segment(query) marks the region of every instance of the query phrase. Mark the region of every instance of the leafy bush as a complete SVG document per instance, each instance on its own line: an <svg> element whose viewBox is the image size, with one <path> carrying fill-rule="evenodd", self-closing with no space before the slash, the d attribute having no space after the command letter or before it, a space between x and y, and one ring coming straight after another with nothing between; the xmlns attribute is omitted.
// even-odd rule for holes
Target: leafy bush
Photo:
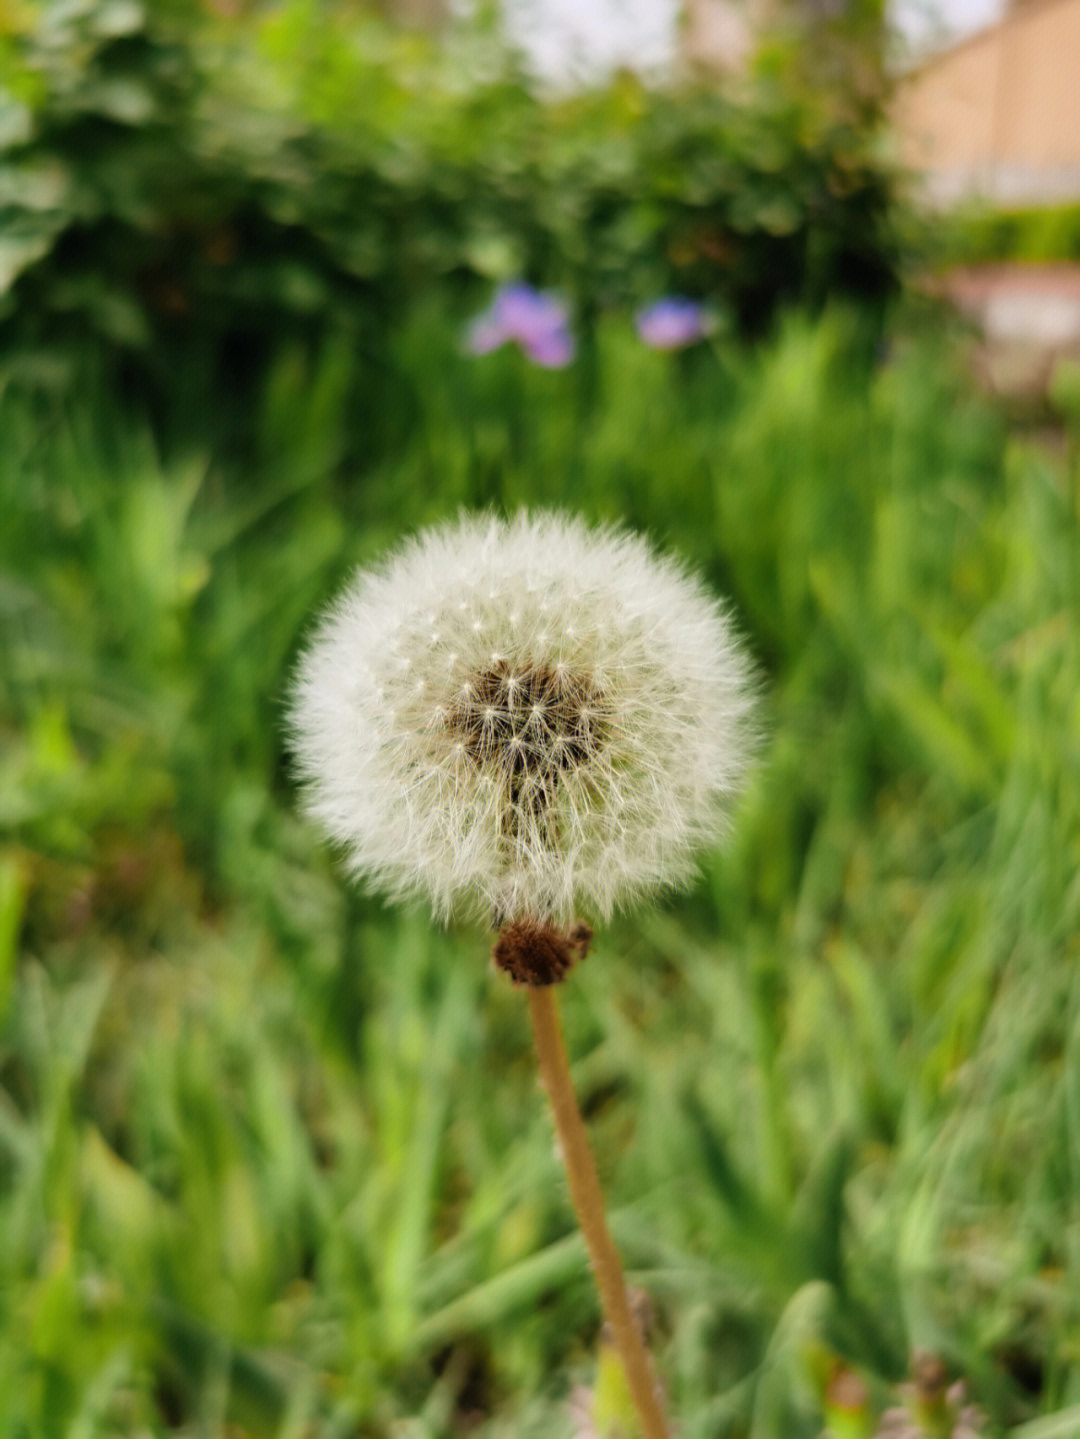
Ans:
<svg viewBox="0 0 1080 1439"><path fill-rule="evenodd" d="M834 293L880 298L890 287L893 264L888 217L888 184L865 133L808 98L784 99L777 89L737 105L710 91L665 96L625 79L605 92L542 101L476 44L436 49L349 12L293 4L233 22L131 0L46 0L6 35L0 79L6 86L0 128L6 194L0 216L0 283L4 340L50 374L71 359L71 341L86 338L130 387L175 401L183 389L196 416L207 397L242 396L282 341L313 343L332 333L370 350L428 285L439 280L458 308L477 303L482 282L520 275L563 288L585 320L606 306L674 291L717 300L745 329L762 326L782 300L801 299L815 306Z"/></svg>
<svg viewBox="0 0 1080 1439"><path fill-rule="evenodd" d="M991 208L986 206L966 207L948 216L934 218L931 227L924 222L918 245L935 264L968 264L1002 262L1042 262L1080 260L1080 205L1057 205L1014 209Z"/></svg>

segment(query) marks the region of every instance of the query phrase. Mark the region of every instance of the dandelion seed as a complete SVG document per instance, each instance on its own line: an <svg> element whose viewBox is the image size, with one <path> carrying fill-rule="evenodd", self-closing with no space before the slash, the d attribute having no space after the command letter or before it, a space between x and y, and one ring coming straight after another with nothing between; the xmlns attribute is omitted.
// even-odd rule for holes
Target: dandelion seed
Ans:
<svg viewBox="0 0 1080 1439"><path fill-rule="evenodd" d="M750 750L752 693L747 662L721 606L677 562L658 556L642 539L615 528L593 530L567 516L537 513L502 522L475 516L420 534L380 566L359 573L320 625L300 666L292 704L292 733L310 811L345 848L351 869L394 896L425 892L442 917L458 910L568 922L580 910L598 916L692 873L694 851L721 831ZM480 615L460 607L461 575L489 598ZM512 823L489 798L492 784L501 794ZM473 762L463 769L455 757L461 743ZM383 638L397 626L396 643Z"/></svg>

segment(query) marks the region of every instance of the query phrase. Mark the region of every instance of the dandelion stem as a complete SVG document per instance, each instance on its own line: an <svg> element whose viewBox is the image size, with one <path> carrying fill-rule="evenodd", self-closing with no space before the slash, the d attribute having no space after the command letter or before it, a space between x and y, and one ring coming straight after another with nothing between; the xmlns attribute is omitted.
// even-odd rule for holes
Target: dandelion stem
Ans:
<svg viewBox="0 0 1080 1439"><path fill-rule="evenodd" d="M572 1084L556 999L556 985L530 986L527 991L540 1073L552 1107L572 1199L588 1250L606 1318L621 1359L645 1439L669 1439L670 1433L661 1405L657 1383L638 1323L629 1304L621 1263L606 1222L603 1197L594 1161Z"/></svg>

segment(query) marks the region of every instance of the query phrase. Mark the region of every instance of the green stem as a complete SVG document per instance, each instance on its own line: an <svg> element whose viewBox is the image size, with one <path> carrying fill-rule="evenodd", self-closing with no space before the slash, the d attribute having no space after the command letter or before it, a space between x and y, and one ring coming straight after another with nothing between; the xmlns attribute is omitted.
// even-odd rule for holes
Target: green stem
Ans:
<svg viewBox="0 0 1080 1439"><path fill-rule="evenodd" d="M606 1223L604 1203L596 1169L572 1083L559 1017L555 985L531 986L527 990L540 1074L550 1100L572 1199L587 1247L606 1318L624 1369L645 1439L671 1439L651 1362L638 1324L629 1304L621 1263Z"/></svg>

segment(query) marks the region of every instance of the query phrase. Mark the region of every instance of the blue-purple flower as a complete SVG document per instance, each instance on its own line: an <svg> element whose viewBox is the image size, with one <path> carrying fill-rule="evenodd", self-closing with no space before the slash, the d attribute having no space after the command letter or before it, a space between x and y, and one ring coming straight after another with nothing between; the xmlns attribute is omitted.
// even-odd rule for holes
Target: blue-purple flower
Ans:
<svg viewBox="0 0 1080 1439"><path fill-rule="evenodd" d="M477 355L489 353L507 343L516 343L536 363L547 368L561 368L574 359L575 345L565 304L554 296L540 292L527 284L520 282L502 287L497 291L490 307L472 322L466 334L465 345L468 352Z"/></svg>
<svg viewBox="0 0 1080 1439"><path fill-rule="evenodd" d="M646 345L659 350L676 350L695 344L707 335L711 327L708 314L699 302L684 297L668 296L642 308L636 315L636 326L639 337Z"/></svg>

